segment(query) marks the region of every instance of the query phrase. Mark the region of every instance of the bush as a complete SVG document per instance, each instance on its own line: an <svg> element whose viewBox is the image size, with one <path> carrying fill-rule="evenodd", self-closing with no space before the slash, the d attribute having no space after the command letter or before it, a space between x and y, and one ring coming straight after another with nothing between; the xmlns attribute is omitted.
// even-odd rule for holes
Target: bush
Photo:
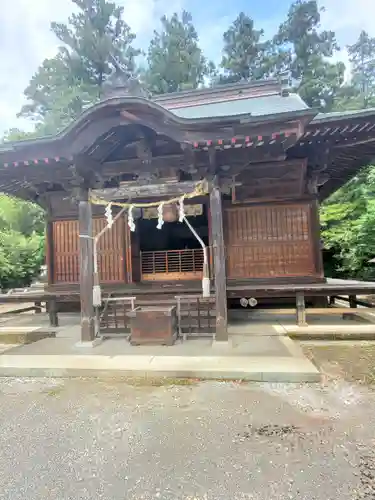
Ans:
<svg viewBox="0 0 375 500"><path fill-rule="evenodd" d="M7 231L5 232L0 232L0 288L7 289L17 287L29 286L34 278L39 274L41 266L44 260L44 235L35 233L30 236L26 236L16 231Z"/></svg>

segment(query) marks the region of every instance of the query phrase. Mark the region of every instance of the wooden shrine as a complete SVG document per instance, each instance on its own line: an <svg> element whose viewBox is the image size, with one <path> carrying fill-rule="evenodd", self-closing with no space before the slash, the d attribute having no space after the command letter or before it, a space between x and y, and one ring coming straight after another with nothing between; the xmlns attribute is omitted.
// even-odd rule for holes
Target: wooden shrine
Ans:
<svg viewBox="0 0 375 500"><path fill-rule="evenodd" d="M93 341L95 334L95 313L93 304L95 236L107 226L109 209L112 219L124 208L110 229L104 232L97 245L98 272L104 298L134 297L144 305L171 301L166 307L174 306L176 295L186 307L188 297L201 295L205 258L208 266L212 298L208 301L215 312L214 325L217 340L227 340L227 301L270 295L285 296L295 293L296 288L318 286L323 296L325 281L322 262L318 208L319 203L352 177L359 169L375 157L375 110L322 115L311 109L296 95L282 88L276 80L183 92L150 98L120 87L89 108L70 126L54 137L0 145L0 188L3 192L36 202L46 209L47 217L47 252L48 282L46 293L57 299L58 308L81 307L82 341ZM179 221L179 203L183 203L185 218L197 234L198 240L187 223Z"/></svg>

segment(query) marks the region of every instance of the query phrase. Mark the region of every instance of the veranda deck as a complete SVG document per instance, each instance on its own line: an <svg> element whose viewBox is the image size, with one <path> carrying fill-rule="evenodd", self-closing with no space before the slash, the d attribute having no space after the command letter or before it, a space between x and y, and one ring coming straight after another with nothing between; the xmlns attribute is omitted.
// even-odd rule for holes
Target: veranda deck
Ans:
<svg viewBox="0 0 375 500"><path fill-rule="evenodd" d="M296 319L299 326L306 325L306 314L346 314L356 310L358 303L355 296L375 294L375 282L365 282L354 280L327 279L326 281L318 283L276 283L256 283L251 280L227 280L227 298L236 299L243 297L260 299L269 298L278 299L295 298L295 304ZM189 282L185 281L164 283L151 282L117 286L103 285L103 298L114 297L133 297L144 304L171 301L176 301L176 296L194 296L202 299L200 281ZM29 291L4 294L0 294L0 303L19 302L33 302L40 307L40 302L47 302L51 325L58 326L57 312L61 309L56 304L62 302L79 303L80 292L78 283L71 285L62 285L48 286L45 290L41 289L37 290L31 288ZM333 297L341 295L349 296L349 308L310 308L306 310L305 298L318 297ZM371 309L373 304L364 304ZM212 294L214 297L214 286L212 286Z"/></svg>
<svg viewBox="0 0 375 500"><path fill-rule="evenodd" d="M354 280L329 279L318 283L306 283L287 281L262 282L251 280L227 280L227 292L228 298L239 298L243 296L251 296L256 298L275 297L283 298L292 297L302 293L306 296L366 295L375 293L375 282L369 282ZM146 300L148 296L161 295L174 297L181 294L199 294L202 288L201 281L165 281L161 282L144 282L128 284L102 284L103 294L108 294L130 296L142 295L142 298ZM79 284L46 285L45 289L30 289L26 292L18 292L7 294L0 294L0 303L17 302L49 301L55 299L60 300L75 300L80 295ZM214 294L214 282L211 289Z"/></svg>

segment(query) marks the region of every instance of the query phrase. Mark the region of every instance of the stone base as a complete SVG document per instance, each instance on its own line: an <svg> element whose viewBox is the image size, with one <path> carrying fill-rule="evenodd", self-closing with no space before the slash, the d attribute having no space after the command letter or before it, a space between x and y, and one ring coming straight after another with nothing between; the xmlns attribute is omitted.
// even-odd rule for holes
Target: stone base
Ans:
<svg viewBox="0 0 375 500"><path fill-rule="evenodd" d="M213 340L212 345L213 348L217 349L221 349L225 350L230 349L233 347L232 341L233 340L229 339L226 341Z"/></svg>
<svg viewBox="0 0 375 500"><path fill-rule="evenodd" d="M101 338L95 338L94 340L90 341L80 341L75 344L74 347L83 348L93 348L99 345L103 342L103 339Z"/></svg>

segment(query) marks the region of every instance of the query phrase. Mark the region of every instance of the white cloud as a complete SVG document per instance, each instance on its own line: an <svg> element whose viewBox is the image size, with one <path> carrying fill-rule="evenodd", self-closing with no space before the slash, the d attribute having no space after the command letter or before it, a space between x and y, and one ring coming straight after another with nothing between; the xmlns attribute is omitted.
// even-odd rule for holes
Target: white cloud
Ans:
<svg viewBox="0 0 375 500"><path fill-rule="evenodd" d="M0 14L0 138L3 131L11 127L24 127L28 125L17 119L16 115L24 102L23 92L33 74L44 59L55 54L58 46L57 39L50 30L50 21L65 22L74 9L73 3L69 0L2 0ZM152 35L156 20L164 14L169 14L176 10L180 10L183 4L183 0L118 0L117 4L125 6L125 18L128 23L137 34L140 40L148 40Z"/></svg>
<svg viewBox="0 0 375 500"><path fill-rule="evenodd" d="M74 6L71 0L2 0L0 12L0 138L3 131L13 126L26 127L25 123L15 118L23 103L23 90L43 59L54 54L57 48L57 40L50 31L51 20L64 22L72 11ZM363 28L375 37L375 0L320 0L327 10L322 15L322 28L336 31L338 40L343 50L334 57L347 63L346 45L354 42ZM190 5L188 0L118 0L118 3L125 7L125 19L137 34L139 43L145 44L152 36L156 21L164 14L168 15ZM235 1L223 16L214 18L206 15L194 19L199 33L202 47L209 58L219 61L222 42L222 34L236 16ZM280 20L269 17L265 27L263 21L256 22L256 26L266 28L267 35L276 28Z"/></svg>
<svg viewBox="0 0 375 500"><path fill-rule="evenodd" d="M0 11L0 24L1 28L0 37L0 129L18 125L15 116L23 102L22 91L42 60L50 54L51 49L55 48L56 44L52 35L49 30L49 25L52 17L57 20L65 20L69 11L64 8L64 2L53 3L48 0L38 0L32 3L27 0L5 0Z"/></svg>
<svg viewBox="0 0 375 500"><path fill-rule="evenodd" d="M335 31L341 50L335 54L334 59L335 60L344 62L346 67L346 81L350 76L350 65L347 45L351 45L357 40L360 33L363 30L367 31L371 36L375 36L375 25L373 22L375 15L375 0L321 0L321 4L325 9L321 18L323 29Z"/></svg>
<svg viewBox="0 0 375 500"><path fill-rule="evenodd" d="M349 44L353 44L358 37L361 30L366 30L370 35L375 36L375 26L374 22L375 12L375 0L321 0L320 4L325 6L325 11L322 15L322 25L325 29L329 29L335 31L340 44L344 47Z"/></svg>

